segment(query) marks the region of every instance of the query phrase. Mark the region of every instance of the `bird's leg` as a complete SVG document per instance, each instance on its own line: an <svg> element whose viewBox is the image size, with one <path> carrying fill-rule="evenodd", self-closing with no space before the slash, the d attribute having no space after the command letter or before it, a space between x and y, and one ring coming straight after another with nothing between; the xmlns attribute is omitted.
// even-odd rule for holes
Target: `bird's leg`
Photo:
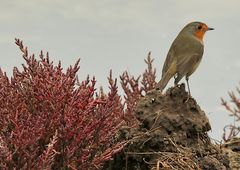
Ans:
<svg viewBox="0 0 240 170"><path fill-rule="evenodd" d="M178 86L178 82L177 77L178 77L177 72L174 76L174 84L176 88Z"/></svg>
<svg viewBox="0 0 240 170"><path fill-rule="evenodd" d="M191 93L189 85L189 78L190 77L186 76L186 80L188 89L188 97L186 101L187 102L191 96Z"/></svg>
<svg viewBox="0 0 240 170"><path fill-rule="evenodd" d="M177 78L177 74L174 75L174 80L178 79Z"/></svg>
<svg viewBox="0 0 240 170"><path fill-rule="evenodd" d="M186 80L188 88L189 96L191 96L191 93L189 85L189 77L186 76Z"/></svg>

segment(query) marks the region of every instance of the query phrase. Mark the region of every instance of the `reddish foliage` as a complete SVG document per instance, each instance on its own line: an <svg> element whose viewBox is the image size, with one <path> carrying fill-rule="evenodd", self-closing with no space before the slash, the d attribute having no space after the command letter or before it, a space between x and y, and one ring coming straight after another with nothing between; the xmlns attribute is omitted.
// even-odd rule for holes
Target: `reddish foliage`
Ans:
<svg viewBox="0 0 240 170"><path fill-rule="evenodd" d="M222 98L222 100L221 98L222 104L230 114L230 116L233 116L234 118L234 123L229 125L226 125L224 129L223 137L222 137L224 141L228 141L232 138L236 136L240 133L240 128L236 123L240 121L240 98L237 97L234 92L229 92L229 95L231 99L231 105ZM237 93L240 94L240 90L238 87L237 89Z"/></svg>
<svg viewBox="0 0 240 170"><path fill-rule="evenodd" d="M149 51L149 53L146 60L145 58L145 63L147 64L147 68L143 74L141 79L141 75L136 78L133 76L129 76L128 72L124 72L120 77L122 87L125 93L124 97L126 106L126 114L129 117L133 118L132 116L133 110L139 98L144 95L149 91L154 89L156 85L157 84L155 80L156 76L156 69L154 69L152 65L153 61L152 57L151 59L151 54Z"/></svg>
<svg viewBox="0 0 240 170"><path fill-rule="evenodd" d="M57 66L53 66L53 62L50 62L48 55L44 56L42 51L40 54L40 60L37 60L34 55L29 56L27 48L23 46L22 42L16 38L16 43L22 52L26 63L23 67L22 71L14 67L12 79L9 79L4 72L0 71L0 127L1 131L0 136L0 165L2 169L58 169L62 168L69 169L99 169L106 160L110 159L113 154L117 152L125 145L125 142L115 144L114 137L118 129L124 122L122 117L124 111L120 97L117 93L117 89L116 80L113 80L112 75L109 76L110 91L107 95L103 94L95 95L95 77L91 80L88 78L80 83L77 80L76 74L79 69L79 60L64 73L60 61Z"/></svg>
<svg viewBox="0 0 240 170"><path fill-rule="evenodd" d="M111 159L112 156L123 148L127 142L126 141L118 142L115 138L117 132L122 125L127 124L134 125L133 117L133 110L138 98L155 87L155 69L152 68L152 60L149 54L145 61L148 66L144 73L140 84L140 76L136 79L132 77L126 72L120 77L122 86L125 93L125 102L122 103L121 98L118 94L117 80L113 79L111 70L108 78L109 84L109 91L107 95L101 88L98 94L95 88L96 79L87 77L85 81L79 82L76 75L79 68L79 59L74 66L70 66L64 73L60 61L56 67L49 59L48 53L45 55L41 52L38 59L33 55L29 56L27 49L20 40L16 39L16 43L22 52L26 64L23 64L23 69L13 68L13 77L9 78L1 69L0 72L0 169L100 169L105 161Z"/></svg>

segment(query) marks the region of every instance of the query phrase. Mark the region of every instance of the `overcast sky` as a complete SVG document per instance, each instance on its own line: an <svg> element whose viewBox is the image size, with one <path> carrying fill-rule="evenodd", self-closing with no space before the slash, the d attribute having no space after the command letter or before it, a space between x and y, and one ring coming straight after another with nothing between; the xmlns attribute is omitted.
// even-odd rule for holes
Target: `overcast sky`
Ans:
<svg viewBox="0 0 240 170"><path fill-rule="evenodd" d="M197 70L190 78L190 83L192 95L197 101L209 118L212 126L212 132L208 133L214 138L220 140L224 125L232 122L232 118L229 117L220 103L220 97L228 98L227 92L235 89L240 80L239 74L240 66L239 42L240 34L240 0L203 0L199 1L193 0L170 0L166 1L154 0L55 0L0 0L0 44L1 58L0 66L10 77L14 66L20 67L23 62L20 52L14 43L14 37L22 39L29 49L30 53L39 54L40 50L49 51L51 59L56 63L61 59L64 69L71 64L74 64L77 59L81 57L81 68L78 74L80 78L85 78L88 74L91 76L95 75L99 85L103 85L107 89L107 77L110 69L113 69L114 76L117 77L125 70L129 71L132 75L139 75L144 71L145 67L143 60L149 51L152 51L152 56L155 60L154 65L157 68L158 80L161 75L161 69L167 53L172 42L182 28L188 23L194 21L201 21L206 23L210 27L215 28L215 31L207 32L204 39L205 43L205 51L202 62ZM173 80L168 84L173 86Z"/></svg>

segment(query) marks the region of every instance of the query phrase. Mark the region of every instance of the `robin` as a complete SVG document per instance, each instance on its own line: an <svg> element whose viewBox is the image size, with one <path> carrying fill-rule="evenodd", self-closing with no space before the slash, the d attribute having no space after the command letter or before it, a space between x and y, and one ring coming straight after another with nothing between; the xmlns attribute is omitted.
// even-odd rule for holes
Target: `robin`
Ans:
<svg viewBox="0 0 240 170"><path fill-rule="evenodd" d="M156 89L162 91L165 87L171 78L174 77L175 81L174 80L175 87L181 79L185 76L188 88L189 94L191 96L188 79L189 81L189 76L196 70L201 61L203 55L204 49L203 39L205 32L211 30L215 30L212 28L208 27L205 23L199 22L191 22L184 27L173 42L167 55L162 71L162 77L158 84L157 83Z"/></svg>

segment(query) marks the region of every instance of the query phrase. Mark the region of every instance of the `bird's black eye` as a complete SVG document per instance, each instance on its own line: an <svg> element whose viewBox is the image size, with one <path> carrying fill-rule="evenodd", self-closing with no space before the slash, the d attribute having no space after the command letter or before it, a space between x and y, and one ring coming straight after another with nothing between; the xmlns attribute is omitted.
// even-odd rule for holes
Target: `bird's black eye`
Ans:
<svg viewBox="0 0 240 170"><path fill-rule="evenodd" d="M199 29L197 30L201 30L202 28L202 26L200 24L197 28Z"/></svg>

